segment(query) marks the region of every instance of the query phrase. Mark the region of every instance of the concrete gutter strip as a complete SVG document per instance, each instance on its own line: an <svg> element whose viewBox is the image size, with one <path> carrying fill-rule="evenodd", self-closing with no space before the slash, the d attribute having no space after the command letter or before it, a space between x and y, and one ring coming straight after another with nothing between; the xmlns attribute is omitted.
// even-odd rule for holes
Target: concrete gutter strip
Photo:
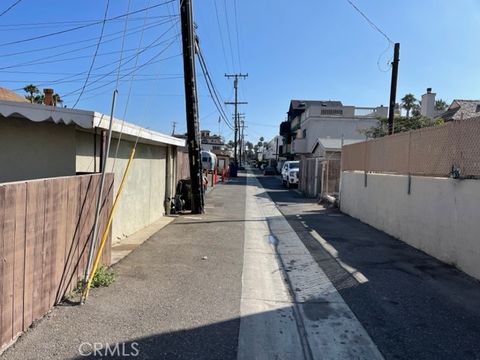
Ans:
<svg viewBox="0 0 480 360"><path fill-rule="evenodd" d="M377 347L326 275L312 257L300 239L255 177L249 175L247 184L246 219L251 224L245 228L245 250L242 283L241 318L238 359L353 359L384 359ZM268 240L272 235L276 245L272 245Z"/></svg>

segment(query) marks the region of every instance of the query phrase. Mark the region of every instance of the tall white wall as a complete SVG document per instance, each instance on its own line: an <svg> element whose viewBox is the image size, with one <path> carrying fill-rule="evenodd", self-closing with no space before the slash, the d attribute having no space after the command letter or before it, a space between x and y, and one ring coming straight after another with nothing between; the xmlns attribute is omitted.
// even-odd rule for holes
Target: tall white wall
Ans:
<svg viewBox="0 0 480 360"><path fill-rule="evenodd" d="M447 263L452 264L472 276L480 280L480 180L456 180L447 178L411 177L411 194L407 194L408 186L408 176L377 174L368 174L366 188L364 184L364 172L342 172L341 189L341 211L393 236Z"/></svg>

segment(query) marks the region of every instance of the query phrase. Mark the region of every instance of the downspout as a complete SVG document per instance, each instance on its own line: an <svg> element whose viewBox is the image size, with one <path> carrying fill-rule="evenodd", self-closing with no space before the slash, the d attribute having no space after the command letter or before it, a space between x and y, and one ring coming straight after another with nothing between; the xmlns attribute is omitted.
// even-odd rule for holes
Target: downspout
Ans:
<svg viewBox="0 0 480 360"><path fill-rule="evenodd" d="M102 130L100 134L100 151L99 172L101 172L103 171L103 167L106 150L106 142L107 134L105 130Z"/></svg>
<svg viewBox="0 0 480 360"><path fill-rule="evenodd" d="M94 134L93 138L94 146L93 153L94 167L93 172L96 173L97 171L97 163L96 159L97 155L97 127L95 127L94 130Z"/></svg>

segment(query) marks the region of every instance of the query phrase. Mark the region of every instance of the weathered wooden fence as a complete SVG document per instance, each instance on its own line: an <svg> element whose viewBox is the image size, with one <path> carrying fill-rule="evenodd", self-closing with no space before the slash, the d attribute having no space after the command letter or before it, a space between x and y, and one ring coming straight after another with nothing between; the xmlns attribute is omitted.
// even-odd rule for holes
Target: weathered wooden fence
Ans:
<svg viewBox="0 0 480 360"><path fill-rule="evenodd" d="M190 177L189 162L188 157L188 153L177 150L176 161L176 180L185 179Z"/></svg>
<svg viewBox="0 0 480 360"><path fill-rule="evenodd" d="M85 268L88 249L92 236L96 200L100 179L100 175L82 175L78 176L34 180L23 182L0 184L0 344L3 349L31 325L33 321L40 318L68 292L75 287ZM100 217L100 229L104 229L112 203L113 176L109 173L106 178L106 190ZM110 236L101 259L105 265L110 263L111 249Z"/></svg>
<svg viewBox="0 0 480 360"><path fill-rule="evenodd" d="M318 197L319 195L326 194L338 193L339 189L340 175L340 160L326 160L319 158L308 158L300 160L299 179L299 188L307 197Z"/></svg>

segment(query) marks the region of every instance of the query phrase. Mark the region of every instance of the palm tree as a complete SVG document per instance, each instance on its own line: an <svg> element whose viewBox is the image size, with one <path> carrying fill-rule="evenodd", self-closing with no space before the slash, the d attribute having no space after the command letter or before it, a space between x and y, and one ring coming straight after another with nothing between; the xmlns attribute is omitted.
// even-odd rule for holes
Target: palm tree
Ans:
<svg viewBox="0 0 480 360"><path fill-rule="evenodd" d="M443 111L447 109L447 104L444 100L440 99L439 99L435 101L435 110L442 111Z"/></svg>
<svg viewBox="0 0 480 360"><path fill-rule="evenodd" d="M31 102L32 103L36 102L36 98L38 98L38 95L40 92L37 86L33 85L34 84L30 84L26 86L22 89L29 95L25 95L25 98Z"/></svg>
<svg viewBox="0 0 480 360"><path fill-rule="evenodd" d="M408 119L410 115L410 112L414 107L417 102L417 100L413 94L409 93L408 93L401 99L402 101L402 106L406 111L406 118Z"/></svg>

